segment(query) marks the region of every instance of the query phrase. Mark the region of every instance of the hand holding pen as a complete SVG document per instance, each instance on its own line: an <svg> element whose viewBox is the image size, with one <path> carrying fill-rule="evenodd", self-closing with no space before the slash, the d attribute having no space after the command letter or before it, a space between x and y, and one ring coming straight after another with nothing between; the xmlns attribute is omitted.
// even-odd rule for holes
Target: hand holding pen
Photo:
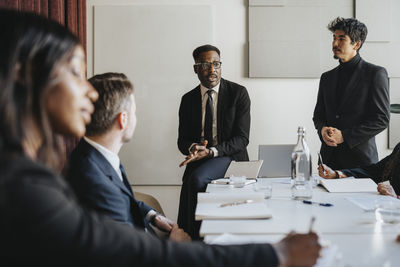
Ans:
<svg viewBox="0 0 400 267"><path fill-rule="evenodd" d="M299 234L292 232L290 233L283 239L278 243L274 245L283 255L283 260L279 265L286 266L314 266L316 263L320 253L321 248L322 248L318 241L318 235L313 232L313 226L316 218L312 216L309 228L309 232L305 234Z"/></svg>
<svg viewBox="0 0 400 267"><path fill-rule="evenodd" d="M188 156L186 156L185 160L179 164L179 167L181 167L193 161L199 160L208 156L209 152L209 151L206 147L208 143L207 139L206 141L205 139L202 144L198 144L194 145L192 150Z"/></svg>
<svg viewBox="0 0 400 267"><path fill-rule="evenodd" d="M320 153L318 153L318 168L319 176L326 179L331 179L336 178L336 172L323 163L322 157Z"/></svg>

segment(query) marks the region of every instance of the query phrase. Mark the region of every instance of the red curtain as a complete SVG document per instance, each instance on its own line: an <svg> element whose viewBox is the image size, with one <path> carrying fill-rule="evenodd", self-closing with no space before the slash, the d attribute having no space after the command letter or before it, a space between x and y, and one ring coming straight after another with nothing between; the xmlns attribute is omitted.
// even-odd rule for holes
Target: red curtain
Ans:
<svg viewBox="0 0 400 267"><path fill-rule="evenodd" d="M86 0L0 0L0 7L35 12L52 19L67 27L69 29L76 35L78 36L85 50L86 50Z"/></svg>
<svg viewBox="0 0 400 267"><path fill-rule="evenodd" d="M79 39L86 52L86 0L0 0L0 8L7 8L38 13L44 16L54 20L65 26L73 32ZM73 138L64 138L67 158L79 140Z"/></svg>

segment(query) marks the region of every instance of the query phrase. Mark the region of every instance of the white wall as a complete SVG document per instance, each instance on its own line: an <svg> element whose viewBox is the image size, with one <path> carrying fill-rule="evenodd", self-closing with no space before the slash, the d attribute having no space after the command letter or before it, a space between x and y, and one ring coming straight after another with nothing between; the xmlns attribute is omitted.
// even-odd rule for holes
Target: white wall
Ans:
<svg viewBox="0 0 400 267"><path fill-rule="evenodd" d="M248 78L248 54L247 41L248 31L247 0L241 0L177 0L173 1L157 0L87 0L87 17L88 37L87 41L88 67L88 76L92 76L93 64L93 24L92 7L96 5L111 4L115 5L124 4L172 4L176 5L201 4L208 4L212 6L214 21L214 43L221 51L221 58L223 62L222 77L244 85L248 90L252 103L251 112L252 120L251 124L250 141L248 148L250 159L257 159L258 144L274 144L295 143L297 139L296 131L298 126L305 126L307 130L307 140L315 162L316 154L319 149L320 143L312 122L312 113L315 105L319 79L276 79ZM158 186L135 186L135 190L153 194L158 198L167 214L171 219L176 219L179 196L179 185L173 186ZM380 159L391 152L387 147L387 130L377 136L377 143ZM129 162L129 157L122 158L122 162ZM154 47L149 47L149 52L158 45L154 43ZM308 32L304 28L305 34L313 34ZM192 55L180 55L184 58ZM132 150L132 154L141 152ZM327 18L327 23L334 18ZM114 51L119 54L125 51ZM168 151L165 151L165 156L168 157ZM130 179L134 184L134 176ZM330 49L325 53L331 53ZM178 166L171 166L172 169Z"/></svg>

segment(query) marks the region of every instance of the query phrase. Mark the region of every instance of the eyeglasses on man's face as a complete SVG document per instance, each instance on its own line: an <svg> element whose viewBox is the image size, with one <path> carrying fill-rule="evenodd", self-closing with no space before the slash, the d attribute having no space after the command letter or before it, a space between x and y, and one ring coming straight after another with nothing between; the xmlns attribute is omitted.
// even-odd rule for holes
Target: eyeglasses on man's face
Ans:
<svg viewBox="0 0 400 267"><path fill-rule="evenodd" d="M222 62L218 61L213 61L215 62L205 62L197 63L193 64L196 66L200 66L203 70L207 70L211 68L211 64L214 68L215 69L220 69L221 67Z"/></svg>

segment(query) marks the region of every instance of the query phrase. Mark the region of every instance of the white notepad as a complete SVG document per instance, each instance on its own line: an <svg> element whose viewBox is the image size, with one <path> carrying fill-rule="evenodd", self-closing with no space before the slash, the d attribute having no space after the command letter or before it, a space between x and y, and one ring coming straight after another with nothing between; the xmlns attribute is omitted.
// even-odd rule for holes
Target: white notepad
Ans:
<svg viewBox="0 0 400 267"><path fill-rule="evenodd" d="M246 193L240 194L226 193L222 194L212 193L198 193L198 203L196 208L195 217L196 220L215 219L221 220L244 219L266 219L272 217L271 211L266 205L264 201L264 195L261 193L255 192L257 193ZM225 204L229 204L233 205L222 206ZM242 203L240 204L233 204L234 203ZM250 203L243 203L248 201Z"/></svg>
<svg viewBox="0 0 400 267"><path fill-rule="evenodd" d="M263 160L254 160L252 161L231 161L231 162L226 172L224 177L228 177L228 179L231 175L236 176L244 176L249 179L256 179L257 177L263 162Z"/></svg>
<svg viewBox="0 0 400 267"><path fill-rule="evenodd" d="M319 184L326 188L328 192L340 193L344 192L348 193L355 192L377 192L377 185L372 179L368 178L360 178L348 177L350 178L332 179L321 179L319 180Z"/></svg>
<svg viewBox="0 0 400 267"><path fill-rule="evenodd" d="M346 197L347 200L353 203L365 211L374 211L378 206L395 204L400 205L400 200L392 197L391 196L379 195L370 195L366 196L358 196Z"/></svg>

